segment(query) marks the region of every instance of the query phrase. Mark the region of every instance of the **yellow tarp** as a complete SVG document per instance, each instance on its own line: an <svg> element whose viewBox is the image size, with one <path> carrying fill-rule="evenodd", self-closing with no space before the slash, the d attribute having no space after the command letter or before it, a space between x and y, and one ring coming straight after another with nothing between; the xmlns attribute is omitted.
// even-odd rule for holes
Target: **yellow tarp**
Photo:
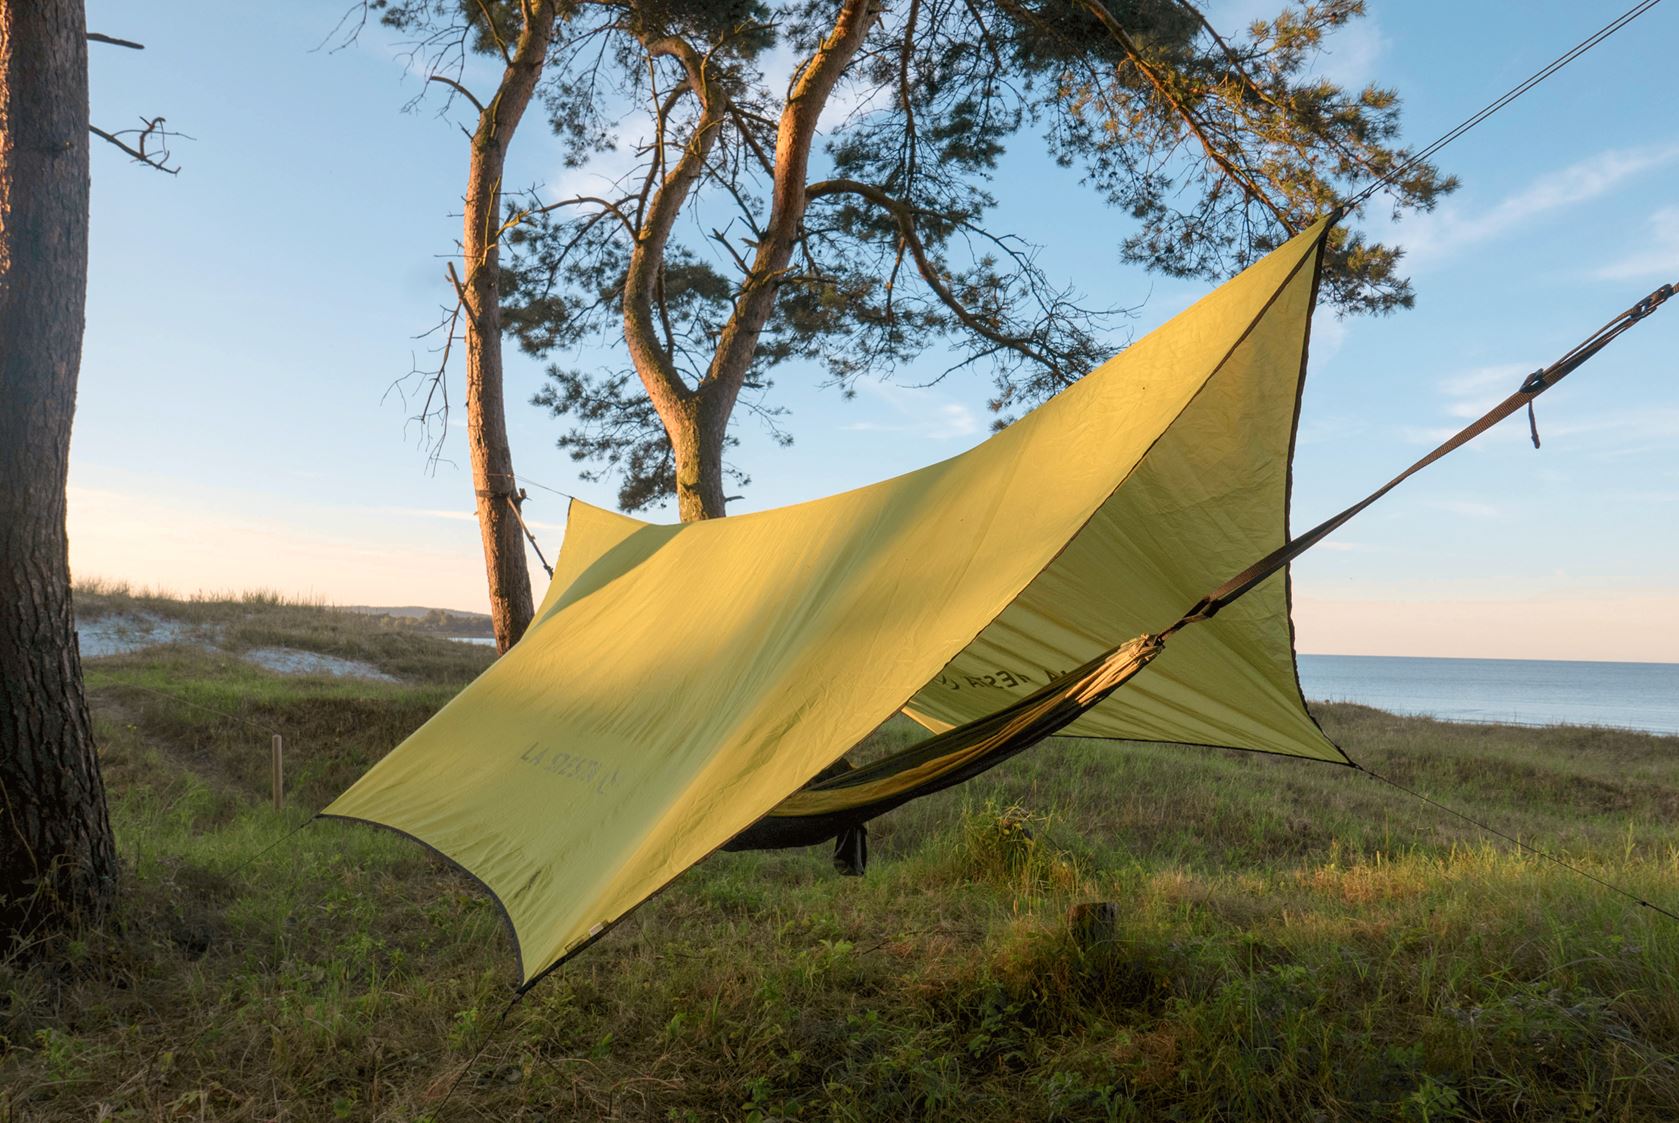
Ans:
<svg viewBox="0 0 1679 1123"><path fill-rule="evenodd" d="M1323 225L1302 234L1017 423L966 453L889 481L795 506L688 525L652 525L575 502L551 587L526 638L323 812L389 825L459 862L497 896L514 930L527 982L771 809L901 707L934 729L983 715L1131 636L1164 628L1204 592L1284 540L1289 458ZM1342 761L1304 709L1295 675L1285 583L1281 574L1213 619L1179 633L1151 667L1069 728L1072 734L1214 744Z"/></svg>

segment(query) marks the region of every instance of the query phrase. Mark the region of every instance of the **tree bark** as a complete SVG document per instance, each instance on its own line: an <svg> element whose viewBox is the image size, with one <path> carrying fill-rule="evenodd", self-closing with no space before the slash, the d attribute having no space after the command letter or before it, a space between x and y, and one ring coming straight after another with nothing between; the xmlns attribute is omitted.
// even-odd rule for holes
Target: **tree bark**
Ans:
<svg viewBox="0 0 1679 1123"><path fill-rule="evenodd" d="M85 317L89 205L89 117L85 15L81 0L0 0L0 942L37 929L97 920L114 898L117 863L85 697L70 593L65 516L68 456Z"/></svg>
<svg viewBox="0 0 1679 1123"><path fill-rule="evenodd" d="M464 281L467 437L485 560L492 619L499 652L506 652L523 634L535 614L521 528L513 507L519 500L506 428L503 385L501 296L499 270L502 182L508 148L541 74L556 18L555 0L534 0L495 95L482 110L472 138L464 213Z"/></svg>
<svg viewBox="0 0 1679 1123"><path fill-rule="evenodd" d="M675 408L675 420L661 412L674 453L676 490L679 518L684 522L723 517L726 512L723 478L723 452L727 434L728 410L717 408L718 398L714 387L701 386L700 390L683 399Z"/></svg>

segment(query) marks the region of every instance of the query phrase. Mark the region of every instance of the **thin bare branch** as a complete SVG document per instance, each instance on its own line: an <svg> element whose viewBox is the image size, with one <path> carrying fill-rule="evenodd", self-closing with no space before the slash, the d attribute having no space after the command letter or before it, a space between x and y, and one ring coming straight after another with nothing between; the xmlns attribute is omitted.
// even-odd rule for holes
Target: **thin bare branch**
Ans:
<svg viewBox="0 0 1679 1123"><path fill-rule="evenodd" d="M807 190L812 198L836 194L851 194L875 204L891 214L896 223L903 241L923 280L945 306L968 330L1049 370L1059 371L1062 364L1052 355L1035 346L1029 338L1009 334L998 329L965 305L956 295L917 231L914 220L917 209L889 194L877 186L846 179L830 179L811 184Z"/></svg>
<svg viewBox="0 0 1679 1123"><path fill-rule="evenodd" d="M86 37L89 42L93 42L111 45L137 50L145 50L143 44L133 41L105 35L100 33L90 31L86 33Z"/></svg>
<svg viewBox="0 0 1679 1123"><path fill-rule="evenodd" d="M633 238L636 234L636 228L622 208L622 204L625 200L616 203L597 196L578 195L571 198L550 203L521 212L516 216L516 220L511 219L501 227L501 234L531 217L548 213L564 207L591 204L599 206L603 213L608 213L617 218L626 231Z"/></svg>
<svg viewBox="0 0 1679 1123"><path fill-rule="evenodd" d="M744 112L737 106L730 104L729 112L744 143L753 153L759 166L765 174L773 177L775 170L774 163L751 130L750 125L754 120L762 123L763 118L757 118Z"/></svg>
<svg viewBox="0 0 1679 1123"><path fill-rule="evenodd" d="M444 75L432 74L427 77L427 81L446 85L468 100L481 115L485 111L485 106L461 83Z"/></svg>
<svg viewBox="0 0 1679 1123"><path fill-rule="evenodd" d="M414 361L408 373L392 381L381 398L381 404L393 392L397 393L406 409L410 396L404 386L411 382L418 383L414 391L425 388L425 397L419 409L407 418L404 431L417 425L421 433L417 441L426 447L426 463L429 471L433 471L440 462L448 430L450 406L446 376L453 343L456 339L464 301L459 299L437 324L416 338L424 338L441 330L444 334L440 357L435 367L422 368ZM459 294L458 278L454 278L451 265L451 277Z"/></svg>
<svg viewBox="0 0 1679 1123"><path fill-rule="evenodd" d="M111 133L90 124L90 132L118 148L138 162L170 175L177 175L181 168L167 166L172 154L166 143L170 137L192 138L181 133L165 130L163 116L150 119L142 118L143 128ZM154 150L148 150L148 145L154 137L162 142L162 147ZM124 136L132 136L137 139L132 145L123 140Z"/></svg>
<svg viewBox="0 0 1679 1123"><path fill-rule="evenodd" d="M710 234L711 239L721 246L730 256L741 271L743 275L750 275L751 268L748 263L733 246L722 231L713 228Z"/></svg>

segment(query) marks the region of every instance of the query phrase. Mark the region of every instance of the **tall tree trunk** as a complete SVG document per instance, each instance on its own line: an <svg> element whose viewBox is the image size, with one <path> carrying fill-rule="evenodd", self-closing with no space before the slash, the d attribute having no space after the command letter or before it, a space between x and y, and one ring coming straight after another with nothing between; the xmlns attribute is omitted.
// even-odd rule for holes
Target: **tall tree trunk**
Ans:
<svg viewBox="0 0 1679 1123"><path fill-rule="evenodd" d="M464 214L466 396L468 444L487 574L492 619L499 652L506 652L523 634L535 614L522 534L514 505L520 501L507 437L503 387L501 298L499 268L502 181L508 148L541 74L556 17L554 0L536 0L529 8L527 20L494 97L481 112L472 139Z"/></svg>
<svg viewBox="0 0 1679 1123"><path fill-rule="evenodd" d="M682 401L676 410L679 420L673 427L667 419L667 433L674 452L676 493L680 520L686 522L722 517L727 513L723 483L723 455L727 434L728 410L717 408L717 386L707 386Z"/></svg>
<svg viewBox="0 0 1679 1123"><path fill-rule="evenodd" d="M0 940L39 927L96 919L113 900L117 863L85 698L69 588L65 515L69 447L85 315L89 204L89 131L85 15L81 0L0 0Z"/></svg>

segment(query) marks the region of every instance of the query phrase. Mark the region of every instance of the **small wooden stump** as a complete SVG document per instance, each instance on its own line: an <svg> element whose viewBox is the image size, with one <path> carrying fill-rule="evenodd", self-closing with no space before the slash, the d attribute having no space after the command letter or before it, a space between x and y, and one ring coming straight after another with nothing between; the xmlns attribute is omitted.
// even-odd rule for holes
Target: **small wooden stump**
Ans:
<svg viewBox="0 0 1679 1123"><path fill-rule="evenodd" d="M1070 933L1079 948L1088 951L1102 945L1111 944L1116 939L1119 913L1119 906L1116 902L1107 901L1075 904L1069 910L1067 920Z"/></svg>

